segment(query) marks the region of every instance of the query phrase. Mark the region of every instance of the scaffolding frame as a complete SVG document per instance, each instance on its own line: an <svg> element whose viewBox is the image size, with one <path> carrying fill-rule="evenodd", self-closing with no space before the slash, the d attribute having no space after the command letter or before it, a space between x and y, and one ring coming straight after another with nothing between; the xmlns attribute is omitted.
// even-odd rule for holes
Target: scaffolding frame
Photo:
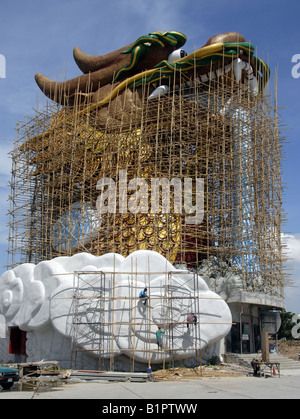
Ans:
<svg viewBox="0 0 300 419"><path fill-rule="evenodd" d="M114 340L114 327L120 325L128 327L129 344L127 348L121 348L121 354L126 354L130 360L130 372L135 372L135 365L138 364L141 369L141 361L136 361L136 352L147 353L147 364L150 369L153 365L151 361L152 354L157 352L163 355L160 365L165 369L167 362L169 368L174 368L176 361L176 352L184 349L186 353L189 352L195 367L202 367L201 329L202 325L232 324L218 321L201 321L207 314L201 313L201 300L206 299L223 300L218 296L201 296L196 273L179 271L143 272L112 272L106 273L102 271L79 271L74 273L72 305L72 322L71 369L85 368L84 359L77 360L78 353L90 353L94 358L98 358L98 369L114 371L114 354L116 350L116 344ZM115 302L126 300L129 304L129 313L136 313L141 287L137 285L137 275L144 275L145 281L149 280L149 274L163 275L165 279L162 296L151 295L151 281L147 284L149 292L145 312L146 322L136 321L135 314L129 318L128 322L113 320L116 311ZM106 275L128 275L130 279L130 296L115 296L113 287L110 295L105 294ZM172 280L183 273L193 278L193 285L188 296L173 296L172 290L175 287ZM108 305L109 321L82 321L83 312L82 305L90 308L93 304L93 316L104 318L105 305L104 300ZM180 315L186 319L179 321L174 321L173 308L175 302L181 304L188 299L193 301L193 307ZM142 325L149 330L148 335L144 342L144 348L137 349L135 342L138 338L135 334L136 329ZM152 328L160 326L165 332L162 349L157 349L153 339L155 335ZM181 331L180 339L185 335L184 339L189 341L186 348L179 347L174 336L175 329L187 329L193 332L188 334ZM163 304L163 315L160 322L154 323L152 314L155 304ZM197 317L197 323L188 327L187 317L192 311ZM103 345L104 335L110 336L108 348ZM83 347L86 342L93 347L88 349ZM97 331L90 328L97 325Z"/></svg>
<svg viewBox="0 0 300 419"><path fill-rule="evenodd" d="M282 297L286 278L283 269L281 227L284 216L282 210L282 187L280 165L283 143L277 109L276 87L274 105L268 92L254 97L245 82L236 85L232 72L220 75L203 84L197 77L193 78L180 74L167 94L148 101L149 94L160 82L153 87L146 84L128 89L130 101L120 92L101 110L87 102L61 107L50 102L17 128L17 137L12 155L12 177L11 181L8 260L7 266L11 268L21 263L36 263L62 255L70 256L78 252L87 252L97 256L112 251L126 256L136 249L147 249L159 252L172 263L183 263L190 269L197 269L203 260L215 256L233 272L241 276L244 290ZM204 220L199 224L185 224L186 211L174 212L174 198L171 193L171 210L163 214L161 201L159 213L122 212L118 187L116 191L116 212L103 214L97 222L96 202L99 195L97 185L98 179L109 178L119 182L121 170L126 171L128 180L139 178L146 179L150 195L152 178L180 179L182 186L185 178L204 179ZM127 204L136 191L127 190Z"/></svg>

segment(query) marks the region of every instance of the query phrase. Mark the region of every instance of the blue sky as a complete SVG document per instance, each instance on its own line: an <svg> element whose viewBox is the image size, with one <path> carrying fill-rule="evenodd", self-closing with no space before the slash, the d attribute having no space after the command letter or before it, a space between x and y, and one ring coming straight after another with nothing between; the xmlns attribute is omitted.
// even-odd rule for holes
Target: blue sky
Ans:
<svg viewBox="0 0 300 419"><path fill-rule="evenodd" d="M241 33L256 46L258 56L268 61L272 74L269 90L273 91L274 75L278 70L278 100L281 120L288 129L282 130L282 135L287 136L284 148L285 158L282 163L283 181L285 186L283 207L287 215L287 221L282 229L291 259L287 264L295 285L285 289L287 310L300 314L300 188L299 184L300 128L299 110L300 96L300 78L292 77L292 57L296 54L300 54L300 31L299 26L300 2L296 0L285 2L274 0L253 1L233 0L226 2L222 0L212 0L208 2L203 0L112 0L108 1L100 0L54 0L50 1L36 0L11 0L1 5L0 32L0 52L6 59L6 78L0 78L0 150L1 154L0 177L0 273L5 270L8 231L8 207L7 198L10 191L8 184L10 179L10 161L7 155L12 147L17 121L24 121L26 114L33 115L38 102L43 103L43 97L34 81L34 74L39 72L53 79L71 78L79 75L80 71L73 60L73 48L77 46L86 53L94 55L104 54L133 42L139 37L153 31L173 30L182 32L189 38L184 48L189 53L205 44L211 35L229 31L236 31Z"/></svg>

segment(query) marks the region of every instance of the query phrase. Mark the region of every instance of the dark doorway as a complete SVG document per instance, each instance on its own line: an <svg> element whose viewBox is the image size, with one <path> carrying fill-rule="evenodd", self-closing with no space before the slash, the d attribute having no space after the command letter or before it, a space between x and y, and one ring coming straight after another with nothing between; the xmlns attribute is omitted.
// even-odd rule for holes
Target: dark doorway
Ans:
<svg viewBox="0 0 300 419"><path fill-rule="evenodd" d="M249 353L250 351L250 328L248 323L243 323L242 326L242 331L240 323L236 323L232 325L231 331L229 335L227 335L226 344L226 348L227 352L236 353Z"/></svg>
<svg viewBox="0 0 300 419"><path fill-rule="evenodd" d="M13 327L10 330L9 354L23 355L26 355L26 331L21 330L17 327Z"/></svg>
<svg viewBox="0 0 300 419"><path fill-rule="evenodd" d="M238 323L236 323L232 325L231 331L227 337L226 345L227 349L227 352L236 353L240 353L240 324Z"/></svg>

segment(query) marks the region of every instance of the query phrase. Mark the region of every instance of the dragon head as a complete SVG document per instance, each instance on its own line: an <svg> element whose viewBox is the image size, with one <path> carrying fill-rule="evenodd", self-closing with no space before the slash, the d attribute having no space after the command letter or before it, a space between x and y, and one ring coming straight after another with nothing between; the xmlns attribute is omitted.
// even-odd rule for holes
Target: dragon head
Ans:
<svg viewBox="0 0 300 419"><path fill-rule="evenodd" d="M174 87L179 79L180 75L184 74L187 86L191 86L195 81L200 83L205 89L205 84L224 76L234 76L234 83L241 84L255 95L262 91L269 78L269 69L266 63L254 55L254 46L245 40L244 36L236 32L228 32L213 36L199 49L188 54L181 49L187 39L185 35L179 32L171 31L169 32L154 32L140 38L134 43L102 56L95 56L84 54L78 47L74 47L74 58L83 74L73 79L63 82L54 82L39 73L35 75L36 82L43 92L51 99L63 105L73 105L75 100L80 103L86 101L100 107L106 104L118 94L127 89L137 88L145 83L151 86L152 98Z"/></svg>

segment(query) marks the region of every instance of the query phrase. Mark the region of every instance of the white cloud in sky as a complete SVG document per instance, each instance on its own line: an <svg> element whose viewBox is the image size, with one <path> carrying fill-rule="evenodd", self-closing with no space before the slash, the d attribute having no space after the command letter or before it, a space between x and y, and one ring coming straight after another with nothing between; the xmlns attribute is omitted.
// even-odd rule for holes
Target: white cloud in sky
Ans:
<svg viewBox="0 0 300 419"><path fill-rule="evenodd" d="M9 183L11 179L11 159L9 153L13 147L13 142L1 141L0 139L0 154L1 158L0 169L0 231L2 226L7 224L8 220L6 215L9 207L8 196L9 198L10 188Z"/></svg>
<svg viewBox="0 0 300 419"><path fill-rule="evenodd" d="M186 9L186 5L182 1L170 0L152 0L151 3L138 1L134 0L124 0L123 3L126 9L130 9L140 16L140 18L144 23L146 27L153 31L159 30L163 31L170 30L178 30L177 28L182 26L185 14L184 13L184 9ZM182 10L182 13L179 11Z"/></svg>
<svg viewBox="0 0 300 419"><path fill-rule="evenodd" d="M10 179L11 167L11 158L9 154L9 153L13 148L13 141L10 142L6 141L1 141L0 139L0 154L1 158L0 171L0 176L5 178L5 180L9 180ZM4 186L2 182L1 180L0 182L0 186Z"/></svg>
<svg viewBox="0 0 300 419"><path fill-rule="evenodd" d="M288 257L288 261L287 262L292 264L296 263L300 263L300 234L291 235L282 233L282 241L286 246L285 252L284 252L287 256Z"/></svg>
<svg viewBox="0 0 300 419"><path fill-rule="evenodd" d="M291 276L289 278L292 282L292 287L285 287L286 310L295 313L300 313L300 234L286 234L282 233L282 242L286 247L284 252L288 259L286 263L287 273Z"/></svg>
<svg viewBox="0 0 300 419"><path fill-rule="evenodd" d="M13 142L1 141L0 139L0 154L1 158L0 171L0 244L7 248L8 226L9 217L7 215L10 205L8 200L10 191L9 183L11 178L11 159L8 153L12 150L13 146Z"/></svg>

